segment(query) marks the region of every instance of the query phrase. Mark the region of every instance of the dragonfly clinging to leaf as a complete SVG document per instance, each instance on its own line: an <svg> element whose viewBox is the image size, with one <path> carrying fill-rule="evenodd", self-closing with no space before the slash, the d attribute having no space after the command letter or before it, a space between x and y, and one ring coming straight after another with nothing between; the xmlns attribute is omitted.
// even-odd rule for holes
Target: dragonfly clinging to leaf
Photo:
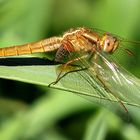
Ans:
<svg viewBox="0 0 140 140"><path fill-rule="evenodd" d="M65 81L63 85L69 88L74 89L80 88L81 86L86 87L84 92L88 92L84 96L90 96L96 95L102 98L110 99L114 97L116 101L120 103L127 112L127 109L124 104L124 102L131 100L136 104L140 105L139 101L140 97L140 93L139 86L133 76L127 77L131 75L124 75L128 73L112 60L109 56L114 53L121 47L121 43L125 40L107 32L101 33L93 29L85 28L77 28L75 29L71 29L63 34L62 36L57 37L53 37L33 43L29 43L24 45L14 46L0 49L0 57L14 56L21 55L36 53L45 52L45 53L52 52L56 52L54 56L54 60L53 61L57 62L62 65L59 69L58 75L56 81L52 81L50 85L56 84L60 81ZM74 75L74 73L78 73L79 77L79 80L83 80L85 82L80 85L80 81L74 86L72 86L65 80L68 75ZM129 54L133 54L130 50L126 48L122 48ZM136 92L136 95L132 94L132 92ZM130 88L136 91L129 90L129 88ZM75 81L72 82L75 83Z"/></svg>

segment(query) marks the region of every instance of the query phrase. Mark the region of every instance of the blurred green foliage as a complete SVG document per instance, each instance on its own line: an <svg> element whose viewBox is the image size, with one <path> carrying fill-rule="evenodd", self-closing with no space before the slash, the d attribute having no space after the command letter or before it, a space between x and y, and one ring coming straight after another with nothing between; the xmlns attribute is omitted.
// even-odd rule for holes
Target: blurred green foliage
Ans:
<svg viewBox="0 0 140 140"><path fill-rule="evenodd" d="M140 109L132 108L133 115L132 116L132 120L127 121L123 120L126 117L120 117L79 97L75 95L68 94L65 92L49 89L45 87L0 79L0 138L2 140L78 140L82 139L89 140L119 139L126 140L138 140L140 137ZM52 36L61 34L69 28L83 26L92 28L96 27L113 33L126 38L131 38L131 40L140 40L140 14L139 10L140 4L140 0L127 1L129 0L120 0L116 1L108 0L58 0L60 1L54 0L0 0L0 47L8 46L30 42L35 41ZM136 57L132 58L126 55L125 52L120 52L119 57L116 56L122 64L124 64L127 69L140 78L139 64L133 67L132 62L139 63L140 59L139 54L139 45L136 49L132 46L127 46L133 50Z"/></svg>

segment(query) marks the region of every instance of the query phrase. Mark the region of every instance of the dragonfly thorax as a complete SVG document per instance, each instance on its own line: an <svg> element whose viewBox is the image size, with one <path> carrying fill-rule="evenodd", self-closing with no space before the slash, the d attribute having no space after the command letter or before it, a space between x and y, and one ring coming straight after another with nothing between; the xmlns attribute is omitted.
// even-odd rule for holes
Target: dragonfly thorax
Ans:
<svg viewBox="0 0 140 140"><path fill-rule="evenodd" d="M107 53L113 53L118 47L119 43L116 37L113 36L107 33L106 34L105 33L101 39L100 44L101 50Z"/></svg>

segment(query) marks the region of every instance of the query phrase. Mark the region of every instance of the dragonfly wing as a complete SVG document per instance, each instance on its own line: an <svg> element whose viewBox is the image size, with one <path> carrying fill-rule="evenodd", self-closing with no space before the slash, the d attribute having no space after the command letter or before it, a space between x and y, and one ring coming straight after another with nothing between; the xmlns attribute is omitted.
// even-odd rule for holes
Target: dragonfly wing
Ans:
<svg viewBox="0 0 140 140"><path fill-rule="evenodd" d="M124 112L124 108L120 105L123 104L127 104L135 106L140 106L139 99L140 101L140 84L139 86L140 81L113 61L108 55L97 52L96 51L97 59L94 59L94 57L89 61L86 60L88 59L82 59L78 61L79 65L77 66L73 66L71 65L67 67L70 70L64 71L62 71L66 74L60 81L63 86L67 88L67 90L77 94L93 102L95 102L101 104L106 107L114 111L118 110ZM79 54L80 58L82 53Z"/></svg>
<svg viewBox="0 0 140 140"><path fill-rule="evenodd" d="M66 91L69 91L78 95L94 103L94 102L98 104L106 107L113 111L120 110L120 105L115 97L108 93L104 88L99 82L95 75L91 74L92 73L88 70L90 69L83 70L79 70L79 66L77 69L75 66L68 66L70 70L69 72L67 71L66 73L63 71L66 75L60 80L61 85L66 88ZM57 66L57 73L59 74L61 68L58 68ZM122 108L123 112L125 111ZM60 65L59 67L61 67Z"/></svg>
<svg viewBox="0 0 140 140"><path fill-rule="evenodd" d="M74 65L67 66L67 68L65 71L60 68L62 66L57 67L57 73L59 74L61 70L63 76L64 77L60 79L60 83L65 87L67 91L70 91L79 95L93 102L95 102L103 105L107 107L112 110L117 111L115 110L118 109L118 106L120 111L120 103L118 103L118 99L112 94L111 95L110 91L106 90L105 85L99 80L100 76L100 74L98 78L96 67L98 70L100 65L97 62L95 67L95 63L93 60L94 63L92 63L92 59L89 61L88 62L86 57L85 59L79 59L78 63L78 66L74 66ZM86 54L84 53L80 52L82 53L77 53L75 57L77 58L77 57L81 58L81 57ZM124 109L122 109L123 111L124 113ZM93 56L95 56L94 54ZM98 68L97 66L98 64Z"/></svg>
<svg viewBox="0 0 140 140"><path fill-rule="evenodd" d="M104 82L106 87L116 96L123 101L134 104L140 105L140 80L135 77L118 64L108 56L102 53L98 53L99 59L97 62L93 62L93 63L96 67L96 71L101 80ZM95 63L97 64L94 64Z"/></svg>

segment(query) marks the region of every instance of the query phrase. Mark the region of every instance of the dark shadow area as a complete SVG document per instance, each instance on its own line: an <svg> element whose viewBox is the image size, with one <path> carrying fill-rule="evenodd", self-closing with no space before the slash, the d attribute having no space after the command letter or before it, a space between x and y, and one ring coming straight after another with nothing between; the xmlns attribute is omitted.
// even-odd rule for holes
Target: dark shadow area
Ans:
<svg viewBox="0 0 140 140"><path fill-rule="evenodd" d="M42 96L47 93L46 90L46 88L45 90L42 85L42 88L38 88L40 87L32 84L16 81L4 79L0 79L0 98L5 99L3 98L10 99L21 101L29 104L33 102L37 99L41 97Z"/></svg>
<svg viewBox="0 0 140 140"><path fill-rule="evenodd" d="M42 58L37 58L33 57L35 58L0 58L0 66L24 66L39 65L55 65L59 63L56 62L48 60L50 59Z"/></svg>

